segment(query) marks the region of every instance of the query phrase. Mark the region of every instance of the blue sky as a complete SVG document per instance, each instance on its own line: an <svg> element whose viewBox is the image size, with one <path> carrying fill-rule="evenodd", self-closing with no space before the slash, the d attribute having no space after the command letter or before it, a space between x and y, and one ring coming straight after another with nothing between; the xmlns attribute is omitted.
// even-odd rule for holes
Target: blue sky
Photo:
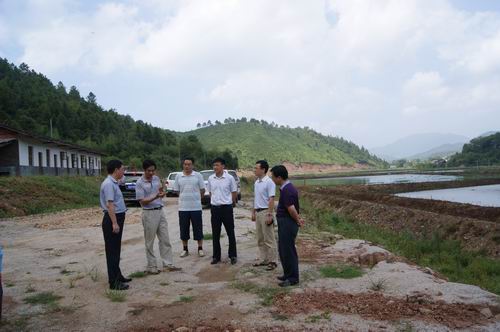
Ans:
<svg viewBox="0 0 500 332"><path fill-rule="evenodd" d="M67 87L75 85L85 97L92 90L101 105L164 128L183 131L195 128L196 123L230 117L252 117L294 126L309 126L323 133L341 136L368 147L383 145L407 135L429 132L455 133L473 137L487 131L500 129L500 1L432 0L416 0L246 1L201 0L195 1L130 0L126 1L29 0L0 0L0 56L16 64L24 62L56 83L61 80Z"/></svg>

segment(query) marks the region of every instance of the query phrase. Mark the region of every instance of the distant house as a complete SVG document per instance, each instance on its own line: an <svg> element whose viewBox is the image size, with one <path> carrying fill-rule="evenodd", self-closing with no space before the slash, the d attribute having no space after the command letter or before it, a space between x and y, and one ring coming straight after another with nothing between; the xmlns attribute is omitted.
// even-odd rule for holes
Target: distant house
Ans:
<svg viewBox="0 0 500 332"><path fill-rule="evenodd" d="M73 144L45 137L35 135L0 124L0 175L15 175L19 176L38 175L101 175L101 158L104 154L97 151Z"/></svg>

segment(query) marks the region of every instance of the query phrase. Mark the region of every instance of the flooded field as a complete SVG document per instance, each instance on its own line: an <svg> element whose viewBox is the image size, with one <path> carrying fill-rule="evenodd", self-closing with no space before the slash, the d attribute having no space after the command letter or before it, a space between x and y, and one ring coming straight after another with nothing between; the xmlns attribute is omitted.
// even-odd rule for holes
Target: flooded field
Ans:
<svg viewBox="0 0 500 332"><path fill-rule="evenodd" d="M463 176L451 175L429 174L411 174L395 174L377 175L361 176L339 177L308 179L292 180L292 182L301 185L319 185L324 186L347 185L354 185L361 184L372 185L387 184L410 183L439 182L463 180Z"/></svg>
<svg viewBox="0 0 500 332"><path fill-rule="evenodd" d="M468 187L448 189L431 190L415 192L409 192L396 194L396 196L410 198L415 198L436 200L470 204L488 207L500 207L500 185L492 185Z"/></svg>

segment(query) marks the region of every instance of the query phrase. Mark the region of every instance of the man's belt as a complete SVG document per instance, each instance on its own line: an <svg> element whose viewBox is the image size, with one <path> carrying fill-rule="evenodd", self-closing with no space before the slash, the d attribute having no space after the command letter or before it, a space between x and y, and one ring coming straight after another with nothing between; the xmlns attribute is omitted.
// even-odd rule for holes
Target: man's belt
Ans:
<svg viewBox="0 0 500 332"><path fill-rule="evenodd" d="M146 209L148 208L144 208L142 209L148 211L155 210L160 210L164 207L161 206L160 207L152 208Z"/></svg>

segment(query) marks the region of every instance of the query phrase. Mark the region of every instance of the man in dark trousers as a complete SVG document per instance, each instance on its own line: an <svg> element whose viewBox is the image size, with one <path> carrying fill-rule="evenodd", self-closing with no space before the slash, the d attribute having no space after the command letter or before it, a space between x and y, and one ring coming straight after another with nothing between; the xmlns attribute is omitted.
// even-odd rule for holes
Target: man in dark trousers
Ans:
<svg viewBox="0 0 500 332"><path fill-rule="evenodd" d="M121 242L125 218L126 208L122 193L117 182L124 176L124 170L123 163L118 160L110 160L107 164L107 169L108 177L102 182L100 190L100 205L103 210L104 214L102 223L102 227L105 245L106 258L109 284L111 289L120 290L125 290L129 288L129 285L125 283L132 281L128 278L125 278L122 274L119 266L121 249Z"/></svg>
<svg viewBox="0 0 500 332"><path fill-rule="evenodd" d="M211 221L213 240L213 258L211 264L216 264L220 262L221 258L220 236L222 224L224 225L229 241L228 255L232 265L237 264L237 256L236 241L234 227L234 222L233 207L236 203L237 199L237 187L235 179L228 172L224 170L225 166L225 160L221 158L215 158L212 163L215 173L208 178L207 190L209 191L211 200Z"/></svg>
<svg viewBox="0 0 500 332"><path fill-rule="evenodd" d="M277 165L271 169L272 179L275 184L280 187L280 197L276 215L278 223L278 244L279 254L283 270L283 275L278 277L280 281L279 286L284 287L295 285L299 283L299 276L298 257L295 244L295 240L297 236L299 228L304 225L304 221L299 214L300 212L298 191L288 179L288 172L285 166L281 165Z"/></svg>

